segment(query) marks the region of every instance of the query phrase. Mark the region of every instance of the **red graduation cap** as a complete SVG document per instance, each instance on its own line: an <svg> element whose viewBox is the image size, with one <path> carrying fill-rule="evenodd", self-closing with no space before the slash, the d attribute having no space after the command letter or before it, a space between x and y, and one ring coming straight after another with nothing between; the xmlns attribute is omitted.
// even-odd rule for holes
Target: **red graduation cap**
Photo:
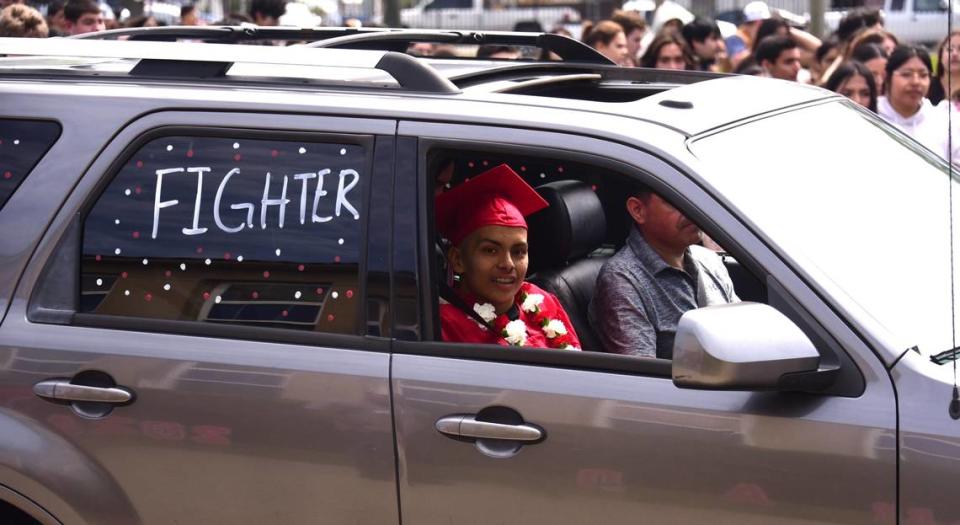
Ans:
<svg viewBox="0 0 960 525"><path fill-rule="evenodd" d="M458 245L471 233L481 227L492 225L527 228L525 217L548 206L547 202L506 164L501 164L437 196L435 200L435 211L440 234Z"/></svg>

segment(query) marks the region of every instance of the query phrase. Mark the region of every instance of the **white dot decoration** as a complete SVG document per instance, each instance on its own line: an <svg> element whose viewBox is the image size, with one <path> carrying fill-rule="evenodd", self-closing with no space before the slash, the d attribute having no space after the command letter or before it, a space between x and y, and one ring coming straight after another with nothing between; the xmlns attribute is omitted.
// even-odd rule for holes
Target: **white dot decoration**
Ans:
<svg viewBox="0 0 960 525"><path fill-rule="evenodd" d="M124 195L129 196L132 194L132 191L128 188L124 190Z"/></svg>
<svg viewBox="0 0 960 525"><path fill-rule="evenodd" d="M185 271L186 269L186 265L185 263L181 263L179 267L181 271Z"/></svg>
<svg viewBox="0 0 960 525"><path fill-rule="evenodd" d="M239 149L240 146L238 142L234 142L232 146L234 150Z"/></svg>
<svg viewBox="0 0 960 525"><path fill-rule="evenodd" d="M338 292L334 291L331 293L331 297L334 299L337 299L339 295Z"/></svg>
<svg viewBox="0 0 960 525"><path fill-rule="evenodd" d="M338 241L338 243L339 245L343 245L344 243L345 242L343 238L339 238Z"/></svg>
<svg viewBox="0 0 960 525"><path fill-rule="evenodd" d="M121 254L121 250L120 248L116 248L114 251L115 256L116 255L120 255Z"/></svg>
<svg viewBox="0 0 960 525"><path fill-rule="evenodd" d="M120 224L120 220L119 219L115 219L114 221L115 225L119 225Z"/></svg>
<svg viewBox="0 0 960 525"><path fill-rule="evenodd" d="M14 145L18 145L20 144L20 140L19 139L15 139L13 142Z"/></svg>
<svg viewBox="0 0 960 525"><path fill-rule="evenodd" d="M347 152L346 148L341 148L340 153L340 155L346 155Z"/></svg>
<svg viewBox="0 0 960 525"><path fill-rule="evenodd" d="M163 287L163 288L165 291L169 291L171 289L171 285L169 283L165 283Z"/></svg>
<svg viewBox="0 0 960 525"><path fill-rule="evenodd" d="M166 148L167 151L169 152L173 150L173 146L171 145L167 145Z"/></svg>
<svg viewBox="0 0 960 525"><path fill-rule="evenodd" d="M99 277L96 281L96 285L98 286L102 286L103 284L103 280L100 278Z"/></svg>
<svg viewBox="0 0 960 525"><path fill-rule="evenodd" d="M301 291L296 291L294 295L295 299L299 299L303 296L302 295Z"/></svg>
<svg viewBox="0 0 960 525"><path fill-rule="evenodd" d="M278 256L278 258L281 254L281 249L277 248L275 251L276 256Z"/></svg>
<svg viewBox="0 0 960 525"><path fill-rule="evenodd" d="M236 259L239 262L243 262L244 258L242 255L238 255Z"/></svg>
<svg viewBox="0 0 960 525"><path fill-rule="evenodd" d="M215 301L216 304L220 304L222 300L221 296L216 296Z"/></svg>
<svg viewBox="0 0 960 525"><path fill-rule="evenodd" d="M298 150L299 153L301 154L305 154L306 152L306 148L302 147L301 146Z"/></svg>
<svg viewBox="0 0 960 525"><path fill-rule="evenodd" d="M540 178L546 178L546 174L544 173L540 173Z"/></svg>
<svg viewBox="0 0 960 525"><path fill-rule="evenodd" d="M206 260L205 258L204 264L210 266L212 262L211 259L207 258Z"/></svg>
<svg viewBox="0 0 960 525"><path fill-rule="evenodd" d="M148 265L149 263L148 259L144 258L142 261L143 266L144 265Z"/></svg>
<svg viewBox="0 0 960 525"><path fill-rule="evenodd" d="M125 290L124 293L125 296L129 296L130 295L130 291L129 290Z"/></svg>

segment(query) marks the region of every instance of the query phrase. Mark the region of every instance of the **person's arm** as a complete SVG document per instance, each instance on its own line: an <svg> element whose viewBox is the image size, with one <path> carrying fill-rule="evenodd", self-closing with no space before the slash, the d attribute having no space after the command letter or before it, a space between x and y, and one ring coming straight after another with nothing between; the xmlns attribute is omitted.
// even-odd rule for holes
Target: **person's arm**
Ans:
<svg viewBox="0 0 960 525"><path fill-rule="evenodd" d="M812 34L801 29L794 28L790 28L789 32L791 39L795 42L804 50L810 53L816 53L817 49L822 45L822 40Z"/></svg>
<svg viewBox="0 0 960 525"><path fill-rule="evenodd" d="M656 331L649 318L639 290L631 276L614 271L600 273L593 297L590 302L588 316L591 325L606 352L655 358L657 345Z"/></svg>

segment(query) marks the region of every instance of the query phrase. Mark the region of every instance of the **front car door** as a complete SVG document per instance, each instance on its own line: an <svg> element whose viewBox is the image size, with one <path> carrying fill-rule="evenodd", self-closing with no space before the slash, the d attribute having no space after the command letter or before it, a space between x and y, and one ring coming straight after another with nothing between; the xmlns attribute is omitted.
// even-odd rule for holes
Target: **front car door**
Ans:
<svg viewBox="0 0 960 525"><path fill-rule="evenodd" d="M4 450L3 483L40 503L65 523L397 523L387 340L377 338L388 291L378 276L388 271L381 247L366 245L372 221L390 220L374 210L370 199L390 199L395 123L388 121L235 113L161 112L136 120L118 134L86 170L41 241L0 328L0 380L5 385Z"/></svg>
<svg viewBox="0 0 960 525"><path fill-rule="evenodd" d="M629 147L593 139L525 130L401 122L399 141L418 141L417 158L399 159L398 187L417 192L408 199L429 203L437 183L433 153L465 151L473 159L456 165L479 169L506 160L533 185L549 180L584 177L599 194L605 185L641 177L683 208L723 244L743 250L765 285L766 300L801 325L822 352L835 356L850 375L849 389L831 394L682 390L671 383L669 361L587 352L576 354L552 350L523 350L437 342L435 274L430 258L435 257L429 205L420 206L419 245L404 241L419 262L408 281L398 281L397 294L420 303L418 340L396 342L392 381L397 440L402 518L410 523L773 523L894 523L896 518L895 399L889 375L861 341L791 272L738 221L677 170L653 156ZM540 442L460 438L439 432L438 421L463 416L504 424L533 426L543 433ZM594 178L601 171L620 180ZM608 226L616 207L607 206ZM573 163L585 172L573 174Z"/></svg>

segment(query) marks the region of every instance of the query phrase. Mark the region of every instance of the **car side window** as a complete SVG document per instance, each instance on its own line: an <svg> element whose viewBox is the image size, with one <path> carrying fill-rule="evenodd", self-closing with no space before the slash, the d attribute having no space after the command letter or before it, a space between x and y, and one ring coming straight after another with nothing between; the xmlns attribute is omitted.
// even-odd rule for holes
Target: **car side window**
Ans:
<svg viewBox="0 0 960 525"><path fill-rule="evenodd" d="M427 162L435 197L451 190L498 165L506 164L550 204L547 208L528 216L528 252L524 279L556 297L577 337L583 350L608 352L589 317L589 309L601 268L625 245L633 224L624 204L637 184L630 177L612 169L586 163L523 155L501 153L458 151L437 151ZM450 327L451 313L449 304L467 311L472 305L459 303L458 295L470 297L470 283L453 269L449 259L450 243L445 241L438 225L437 239L437 292L441 315L438 325ZM746 299L766 301L766 290L762 283L728 255L721 259L733 277L746 293ZM548 348L551 340L539 342ZM459 288L469 293L457 294ZM712 249L723 250L713 243Z"/></svg>
<svg viewBox="0 0 960 525"><path fill-rule="evenodd" d="M60 124L54 122L12 119L0 119L0 209L33 169L42 157L57 140L61 132Z"/></svg>
<svg viewBox="0 0 960 525"><path fill-rule="evenodd" d="M358 284L361 253L361 215L365 209L369 147L361 143L327 142L311 137L303 139L237 136L177 136L158 136L139 147L127 158L84 219L79 312L105 315L271 327L351 334L359 330Z"/></svg>

